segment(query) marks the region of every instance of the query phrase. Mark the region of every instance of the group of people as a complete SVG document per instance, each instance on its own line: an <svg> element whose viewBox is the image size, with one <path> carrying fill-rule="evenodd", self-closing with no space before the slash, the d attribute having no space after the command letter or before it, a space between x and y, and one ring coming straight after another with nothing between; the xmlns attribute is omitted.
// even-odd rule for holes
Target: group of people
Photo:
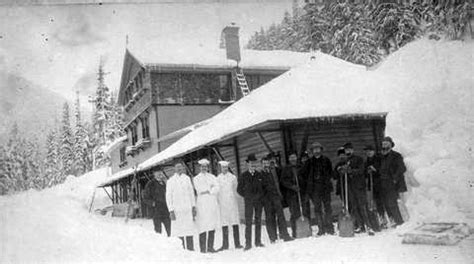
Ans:
<svg viewBox="0 0 474 264"><path fill-rule="evenodd" d="M217 177L209 172L209 161L205 159L199 161L200 173L192 179L185 174L183 165L179 162L175 164L175 173L169 180L159 171L154 172L154 179L145 186L144 201L153 208L155 231L161 233L161 223L165 226L167 234L178 237L182 240L184 249L193 250L193 236L197 230L199 234L199 244L201 252L216 252L214 246L215 230L222 228L223 240L221 250L229 249L229 229L232 225L235 248L243 248L240 242L239 223L238 196L243 197L245 217L245 251L252 248L252 226L255 225L254 242L255 247L263 247L261 236L262 213L265 212L265 222L270 244L278 240L291 241L296 237L296 222L302 213L306 218L310 219L310 202L312 203L319 236L326 234L335 234L331 202L331 194L334 190L332 182L336 181L336 193L344 200L347 192L348 210L354 218L355 232L366 232L370 235L379 230L369 218L369 210L374 209L377 215L377 220L384 228L389 221L398 226L404 222L398 206L399 195L407 190L404 175L406 168L401 154L393 150L394 142L390 137L385 137L382 142L382 150L380 156L370 144L364 148L366 159L354 154L354 146L349 142L337 150L338 162L333 166L330 159L324 155L324 148L318 141L311 144L308 154L298 158L297 153L290 153L288 157L289 164L282 168L278 167L274 156L270 154L258 160L254 154L249 154L246 160L247 170L238 177L231 173L227 161L219 161L221 172ZM291 235L289 234L283 209L289 207L290 215ZM368 189L371 199L367 196Z"/></svg>
<svg viewBox="0 0 474 264"><path fill-rule="evenodd" d="M192 179L186 174L183 164L179 162L174 165L175 173L168 180L162 172L157 170L153 172L154 178L145 185L143 196L144 202L152 208L155 231L161 233L162 224L164 225L168 236L179 237L182 241L183 247L189 250L194 250L194 244L193 235L198 231L200 251L204 253L213 253L222 250L229 249L229 228L232 228L235 248L241 248L239 225L240 221L237 196L237 177L229 171L229 163L225 161L219 161L221 172L217 177L209 172L209 166L210 162L206 159L201 159L199 163L200 173ZM221 249L214 249L215 232L217 228L222 228L223 240Z"/></svg>

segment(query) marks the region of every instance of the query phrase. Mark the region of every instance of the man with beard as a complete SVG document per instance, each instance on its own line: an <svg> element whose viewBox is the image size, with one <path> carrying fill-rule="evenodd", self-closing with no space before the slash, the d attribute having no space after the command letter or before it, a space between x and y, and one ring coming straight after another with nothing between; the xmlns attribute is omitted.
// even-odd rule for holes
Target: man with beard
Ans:
<svg viewBox="0 0 474 264"><path fill-rule="evenodd" d="M303 182L302 187L304 188L305 200L309 199L313 202L315 214L319 230L318 235L328 234L333 235L334 233L334 228L332 222L332 215L331 200L332 184L331 180L333 172L332 165L330 159L323 155L322 156L323 146L318 142L314 142L311 146L312 157L306 162L301 171ZM323 206L324 211L321 210Z"/></svg>
<svg viewBox="0 0 474 264"><path fill-rule="evenodd" d="M370 235L374 235L374 232L368 217L367 197L366 190L367 188L364 170L364 163L363 158L353 154L354 150L352 143L346 143L344 146L345 154L347 158L346 165L343 166L342 173L347 174L348 178L348 197L351 202L351 213L355 218L356 222L360 225L353 232L358 233L365 231Z"/></svg>
<svg viewBox="0 0 474 264"><path fill-rule="evenodd" d="M398 205L397 200L399 197L399 192L401 187L405 182L404 177L404 173L406 170L402 155L397 152L392 150L395 144L390 137L385 137L382 141L382 153L380 169L381 189L383 203L389 217L394 221L397 226L403 224L403 220Z"/></svg>
<svg viewBox="0 0 474 264"><path fill-rule="evenodd" d="M161 234L162 228L162 224L164 225L167 235L170 236L171 232L171 222L168 209L166 202L166 184L167 178L160 170L156 170L152 172L154 177L146 185L144 189L143 196L144 203L147 204L152 211L154 227L155 231L156 232Z"/></svg>
<svg viewBox="0 0 474 264"><path fill-rule="evenodd" d="M375 148L371 145L367 145L364 149L366 155L365 168L365 173L367 174L368 184L369 182L368 189L372 189L372 201L375 205L377 212L378 217L382 228L385 228L387 223L385 216L385 209L384 204L382 199L381 188L380 169L381 161L381 157L375 153Z"/></svg>
<svg viewBox="0 0 474 264"><path fill-rule="evenodd" d="M300 204L298 198L298 192L301 192L300 184L303 180L300 173L301 167L297 162L297 153L290 153L289 160L290 164L286 166L282 169L281 184L286 190L286 197L290 212L290 218L292 233L292 237L296 239L296 221L301 215L300 208ZM310 209L308 203L305 203L302 208L303 208L303 214L308 220Z"/></svg>
<svg viewBox="0 0 474 264"><path fill-rule="evenodd" d="M283 197L276 169L272 170L268 156L263 158L262 159L262 171L265 181L268 182L268 188L265 189L264 203L266 223L267 230L269 238L271 243L273 243L278 239L277 230L277 226L278 224L279 235L285 242L293 240L289 235L287 229L286 222L283 211L282 202Z"/></svg>

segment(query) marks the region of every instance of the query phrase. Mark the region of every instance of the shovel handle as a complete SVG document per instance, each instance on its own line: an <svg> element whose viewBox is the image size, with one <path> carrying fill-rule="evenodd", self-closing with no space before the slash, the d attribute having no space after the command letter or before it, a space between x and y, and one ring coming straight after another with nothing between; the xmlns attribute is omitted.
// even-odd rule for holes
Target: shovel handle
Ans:
<svg viewBox="0 0 474 264"><path fill-rule="evenodd" d="M294 174L296 182L296 185L298 189L297 194L299 203L299 207L301 216L303 216L302 203L301 199L300 190L298 179L298 175L296 174Z"/></svg>

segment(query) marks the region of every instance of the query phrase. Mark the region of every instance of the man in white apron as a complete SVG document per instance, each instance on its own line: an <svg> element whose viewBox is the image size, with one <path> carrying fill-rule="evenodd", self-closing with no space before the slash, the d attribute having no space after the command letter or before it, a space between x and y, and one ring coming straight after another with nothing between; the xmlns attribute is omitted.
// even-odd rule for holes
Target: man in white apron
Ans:
<svg viewBox="0 0 474 264"><path fill-rule="evenodd" d="M229 249L229 226L233 226L233 230L234 244L236 249L244 248L240 245L239 224L240 221L238 204L237 197L237 188L238 182L236 176L229 172L229 162L225 161L220 161L219 164L220 164L221 172L217 177L219 185L219 189L218 200L220 209L220 213L223 237L223 244L219 251Z"/></svg>
<svg viewBox="0 0 474 264"><path fill-rule="evenodd" d="M217 179L214 175L208 172L209 168L209 162L206 158L198 161L201 171L194 179L194 186L197 193L197 198L196 205L197 209L196 222L199 233L199 239L200 249L202 253L212 253L217 252L214 248L214 242L215 230L219 225L220 222L219 217L219 208L217 200L217 195L219 191L219 187Z"/></svg>
<svg viewBox="0 0 474 264"><path fill-rule="evenodd" d="M184 169L182 163L177 163L175 166L175 174L168 180L166 188L166 200L170 215L172 228L171 229L171 235L180 238L183 243L183 247L189 250L194 250L193 241L193 236L196 230L194 220L196 216L196 203L192 183L190 177L184 173Z"/></svg>

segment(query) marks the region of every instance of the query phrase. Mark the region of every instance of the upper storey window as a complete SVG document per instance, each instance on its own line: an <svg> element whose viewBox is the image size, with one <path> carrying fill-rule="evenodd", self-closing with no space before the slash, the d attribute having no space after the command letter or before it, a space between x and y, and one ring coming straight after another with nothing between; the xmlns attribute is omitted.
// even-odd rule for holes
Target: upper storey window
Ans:
<svg viewBox="0 0 474 264"><path fill-rule="evenodd" d="M160 103L181 104L218 104L220 100L227 101L231 99L231 89L230 74L202 73L157 73L152 75L152 84L153 88L158 90L159 101Z"/></svg>

